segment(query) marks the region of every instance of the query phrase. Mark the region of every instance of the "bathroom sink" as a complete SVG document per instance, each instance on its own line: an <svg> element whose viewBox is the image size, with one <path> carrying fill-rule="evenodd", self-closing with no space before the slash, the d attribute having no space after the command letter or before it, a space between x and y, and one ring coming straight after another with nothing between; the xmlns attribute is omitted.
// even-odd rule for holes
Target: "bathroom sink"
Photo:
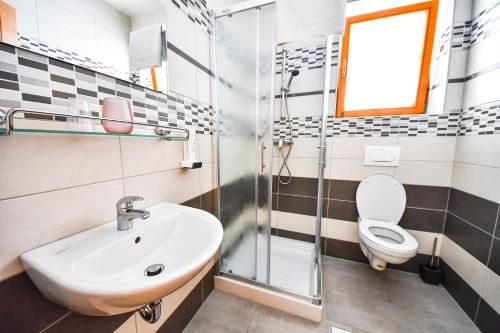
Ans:
<svg viewBox="0 0 500 333"><path fill-rule="evenodd" d="M223 232L220 222L209 213L196 209L168 203L160 203L149 208L150 216L147 220L135 219L133 229L118 232L116 220L29 251L20 256L27 273L39 290L49 299L79 313L87 315L109 315L122 313L133 310L171 293L181 287L202 270L204 266L215 254L221 243Z"/></svg>

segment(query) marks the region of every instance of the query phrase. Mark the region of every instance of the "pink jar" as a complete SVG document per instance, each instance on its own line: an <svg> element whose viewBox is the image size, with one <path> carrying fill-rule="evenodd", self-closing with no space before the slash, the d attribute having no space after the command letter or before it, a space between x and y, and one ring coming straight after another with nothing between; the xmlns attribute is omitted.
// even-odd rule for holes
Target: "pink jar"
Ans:
<svg viewBox="0 0 500 333"><path fill-rule="evenodd" d="M133 116L132 111L129 100L123 98L117 97L107 97L103 99L102 113L102 117L106 118L129 121L133 121ZM130 134L133 129L133 124L124 123L109 121L102 120L101 123L106 132L111 133Z"/></svg>

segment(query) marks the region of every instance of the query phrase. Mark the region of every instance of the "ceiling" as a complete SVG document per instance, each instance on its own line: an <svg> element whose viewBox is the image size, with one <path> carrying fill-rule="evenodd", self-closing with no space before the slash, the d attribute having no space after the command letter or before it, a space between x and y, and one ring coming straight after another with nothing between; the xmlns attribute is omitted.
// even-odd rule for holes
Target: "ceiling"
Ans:
<svg viewBox="0 0 500 333"><path fill-rule="evenodd" d="M112 6L126 15L130 17L153 12L158 10L162 10L165 8L162 2L165 0L103 0Z"/></svg>

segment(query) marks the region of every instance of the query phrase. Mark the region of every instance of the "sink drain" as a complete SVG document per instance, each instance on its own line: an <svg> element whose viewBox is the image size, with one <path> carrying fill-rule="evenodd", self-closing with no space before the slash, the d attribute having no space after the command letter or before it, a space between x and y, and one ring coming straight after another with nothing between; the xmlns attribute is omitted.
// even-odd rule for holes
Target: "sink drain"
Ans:
<svg viewBox="0 0 500 333"><path fill-rule="evenodd" d="M164 269L164 265L160 264L154 264L149 266L145 269L144 274L147 276L155 276L161 273Z"/></svg>

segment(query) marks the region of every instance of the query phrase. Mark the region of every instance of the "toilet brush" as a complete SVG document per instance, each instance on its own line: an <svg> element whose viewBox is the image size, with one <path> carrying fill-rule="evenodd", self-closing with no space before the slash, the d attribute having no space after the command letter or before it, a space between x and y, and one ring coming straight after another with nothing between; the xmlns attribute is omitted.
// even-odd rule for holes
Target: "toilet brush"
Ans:
<svg viewBox="0 0 500 333"><path fill-rule="evenodd" d="M441 279L442 274L442 270L438 266L436 262L436 256L437 244L438 240L436 237L434 240L432 253L431 260L430 264L425 264L421 263L420 265L419 274L421 278L424 282L429 284L438 285Z"/></svg>
<svg viewBox="0 0 500 333"><path fill-rule="evenodd" d="M431 259L430 267L432 268L436 268L437 265L435 263L435 256L437 245L438 238L434 238L432 254Z"/></svg>

